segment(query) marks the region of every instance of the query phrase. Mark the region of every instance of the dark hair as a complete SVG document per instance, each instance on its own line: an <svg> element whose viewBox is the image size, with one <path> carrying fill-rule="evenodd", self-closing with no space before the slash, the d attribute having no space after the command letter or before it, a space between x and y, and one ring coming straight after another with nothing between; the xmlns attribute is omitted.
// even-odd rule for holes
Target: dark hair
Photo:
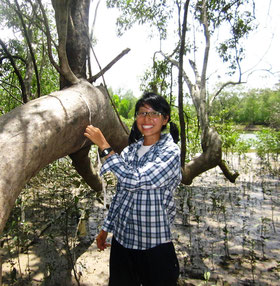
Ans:
<svg viewBox="0 0 280 286"><path fill-rule="evenodd" d="M138 100L135 106L135 116L136 118L136 114L140 107L142 107L146 105L148 105L154 109L154 110L159 112L165 117L169 116L169 120L168 121L170 125L170 133L175 143L179 142L179 132L177 127L171 120L170 112L171 112L170 106L164 97L160 95L151 92L147 92ZM137 126L136 120L135 120L132 127L131 132L129 136L129 144L133 143L139 140L142 136L142 135ZM163 130L167 127L166 126L162 126L162 130Z"/></svg>

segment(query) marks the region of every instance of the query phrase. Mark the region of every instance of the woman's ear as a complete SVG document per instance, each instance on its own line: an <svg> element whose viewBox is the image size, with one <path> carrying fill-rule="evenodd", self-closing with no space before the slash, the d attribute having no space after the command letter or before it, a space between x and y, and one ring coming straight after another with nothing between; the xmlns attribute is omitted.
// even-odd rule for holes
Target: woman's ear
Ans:
<svg viewBox="0 0 280 286"><path fill-rule="evenodd" d="M169 117L167 114L165 117L164 115L163 125L165 125L166 126L169 121Z"/></svg>

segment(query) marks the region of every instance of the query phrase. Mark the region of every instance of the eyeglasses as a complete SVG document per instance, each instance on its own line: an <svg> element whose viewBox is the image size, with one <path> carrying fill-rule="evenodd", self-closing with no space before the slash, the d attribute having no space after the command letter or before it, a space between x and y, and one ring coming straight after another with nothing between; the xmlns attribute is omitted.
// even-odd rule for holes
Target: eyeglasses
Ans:
<svg viewBox="0 0 280 286"><path fill-rule="evenodd" d="M136 112L136 116L139 118L143 118L147 116L148 114L149 118L154 119L159 118L161 114L162 113L155 111L151 111L153 112Z"/></svg>

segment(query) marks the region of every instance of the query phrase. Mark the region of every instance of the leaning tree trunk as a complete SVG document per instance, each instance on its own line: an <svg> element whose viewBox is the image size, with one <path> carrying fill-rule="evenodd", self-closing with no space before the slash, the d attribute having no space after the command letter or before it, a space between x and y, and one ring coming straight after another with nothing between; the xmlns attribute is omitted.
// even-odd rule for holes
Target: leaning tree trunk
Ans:
<svg viewBox="0 0 280 286"><path fill-rule="evenodd" d="M195 77L195 84L193 84L187 74L182 70L182 75L188 86L197 114L201 130L201 144L203 152L202 154L186 164L183 168L183 175L182 182L185 184L191 184L193 179L197 176L206 171L217 166L219 166L227 179L231 182L235 182L235 181L239 174L236 172L231 172L223 159L222 161L222 141L219 135L215 129L210 127L207 108L208 108L206 97L206 73L208 62L210 47L210 34L208 25L209 25L207 17L207 0L202 0L202 13L201 18L204 30L204 33L206 42L204 50L204 54L203 65L201 74L197 71L196 63L190 60L189 63L193 70ZM185 21L183 25L187 25Z"/></svg>
<svg viewBox="0 0 280 286"><path fill-rule="evenodd" d="M201 144L203 153L193 159L184 166L182 172L182 183L189 185L192 183L193 179L204 172L213 168L219 166L227 179L231 182L235 182L236 178L239 176L238 172L231 172L226 163L222 158L222 141L220 136L217 131L213 128L209 126L208 113L206 109L206 93L205 89L201 88L199 84L193 85L189 84L192 98L197 112L201 130Z"/></svg>
<svg viewBox="0 0 280 286"><path fill-rule="evenodd" d="M90 142L83 135L86 126L91 123L100 128L116 152L120 152L127 144L127 134L119 122L116 115L113 110L106 94L97 88L85 81L81 82L69 88L51 94L32 101L11 111L7 114L0 117L0 148L3 155L0 164L0 232L1 234L11 211L17 198L25 184L43 167L57 159L76 152L81 149L85 148L85 156L87 157ZM90 170L84 169L85 174Z"/></svg>

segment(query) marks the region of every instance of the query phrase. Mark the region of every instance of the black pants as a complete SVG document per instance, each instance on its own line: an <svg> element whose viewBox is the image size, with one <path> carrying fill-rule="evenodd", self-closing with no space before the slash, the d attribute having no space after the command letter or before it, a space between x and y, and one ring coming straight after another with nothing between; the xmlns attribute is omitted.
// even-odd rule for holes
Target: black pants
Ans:
<svg viewBox="0 0 280 286"><path fill-rule="evenodd" d="M134 250L125 248L116 241L113 236L110 257L110 275L109 286L175 286L179 275L179 266L173 243L169 242L147 250Z"/></svg>

